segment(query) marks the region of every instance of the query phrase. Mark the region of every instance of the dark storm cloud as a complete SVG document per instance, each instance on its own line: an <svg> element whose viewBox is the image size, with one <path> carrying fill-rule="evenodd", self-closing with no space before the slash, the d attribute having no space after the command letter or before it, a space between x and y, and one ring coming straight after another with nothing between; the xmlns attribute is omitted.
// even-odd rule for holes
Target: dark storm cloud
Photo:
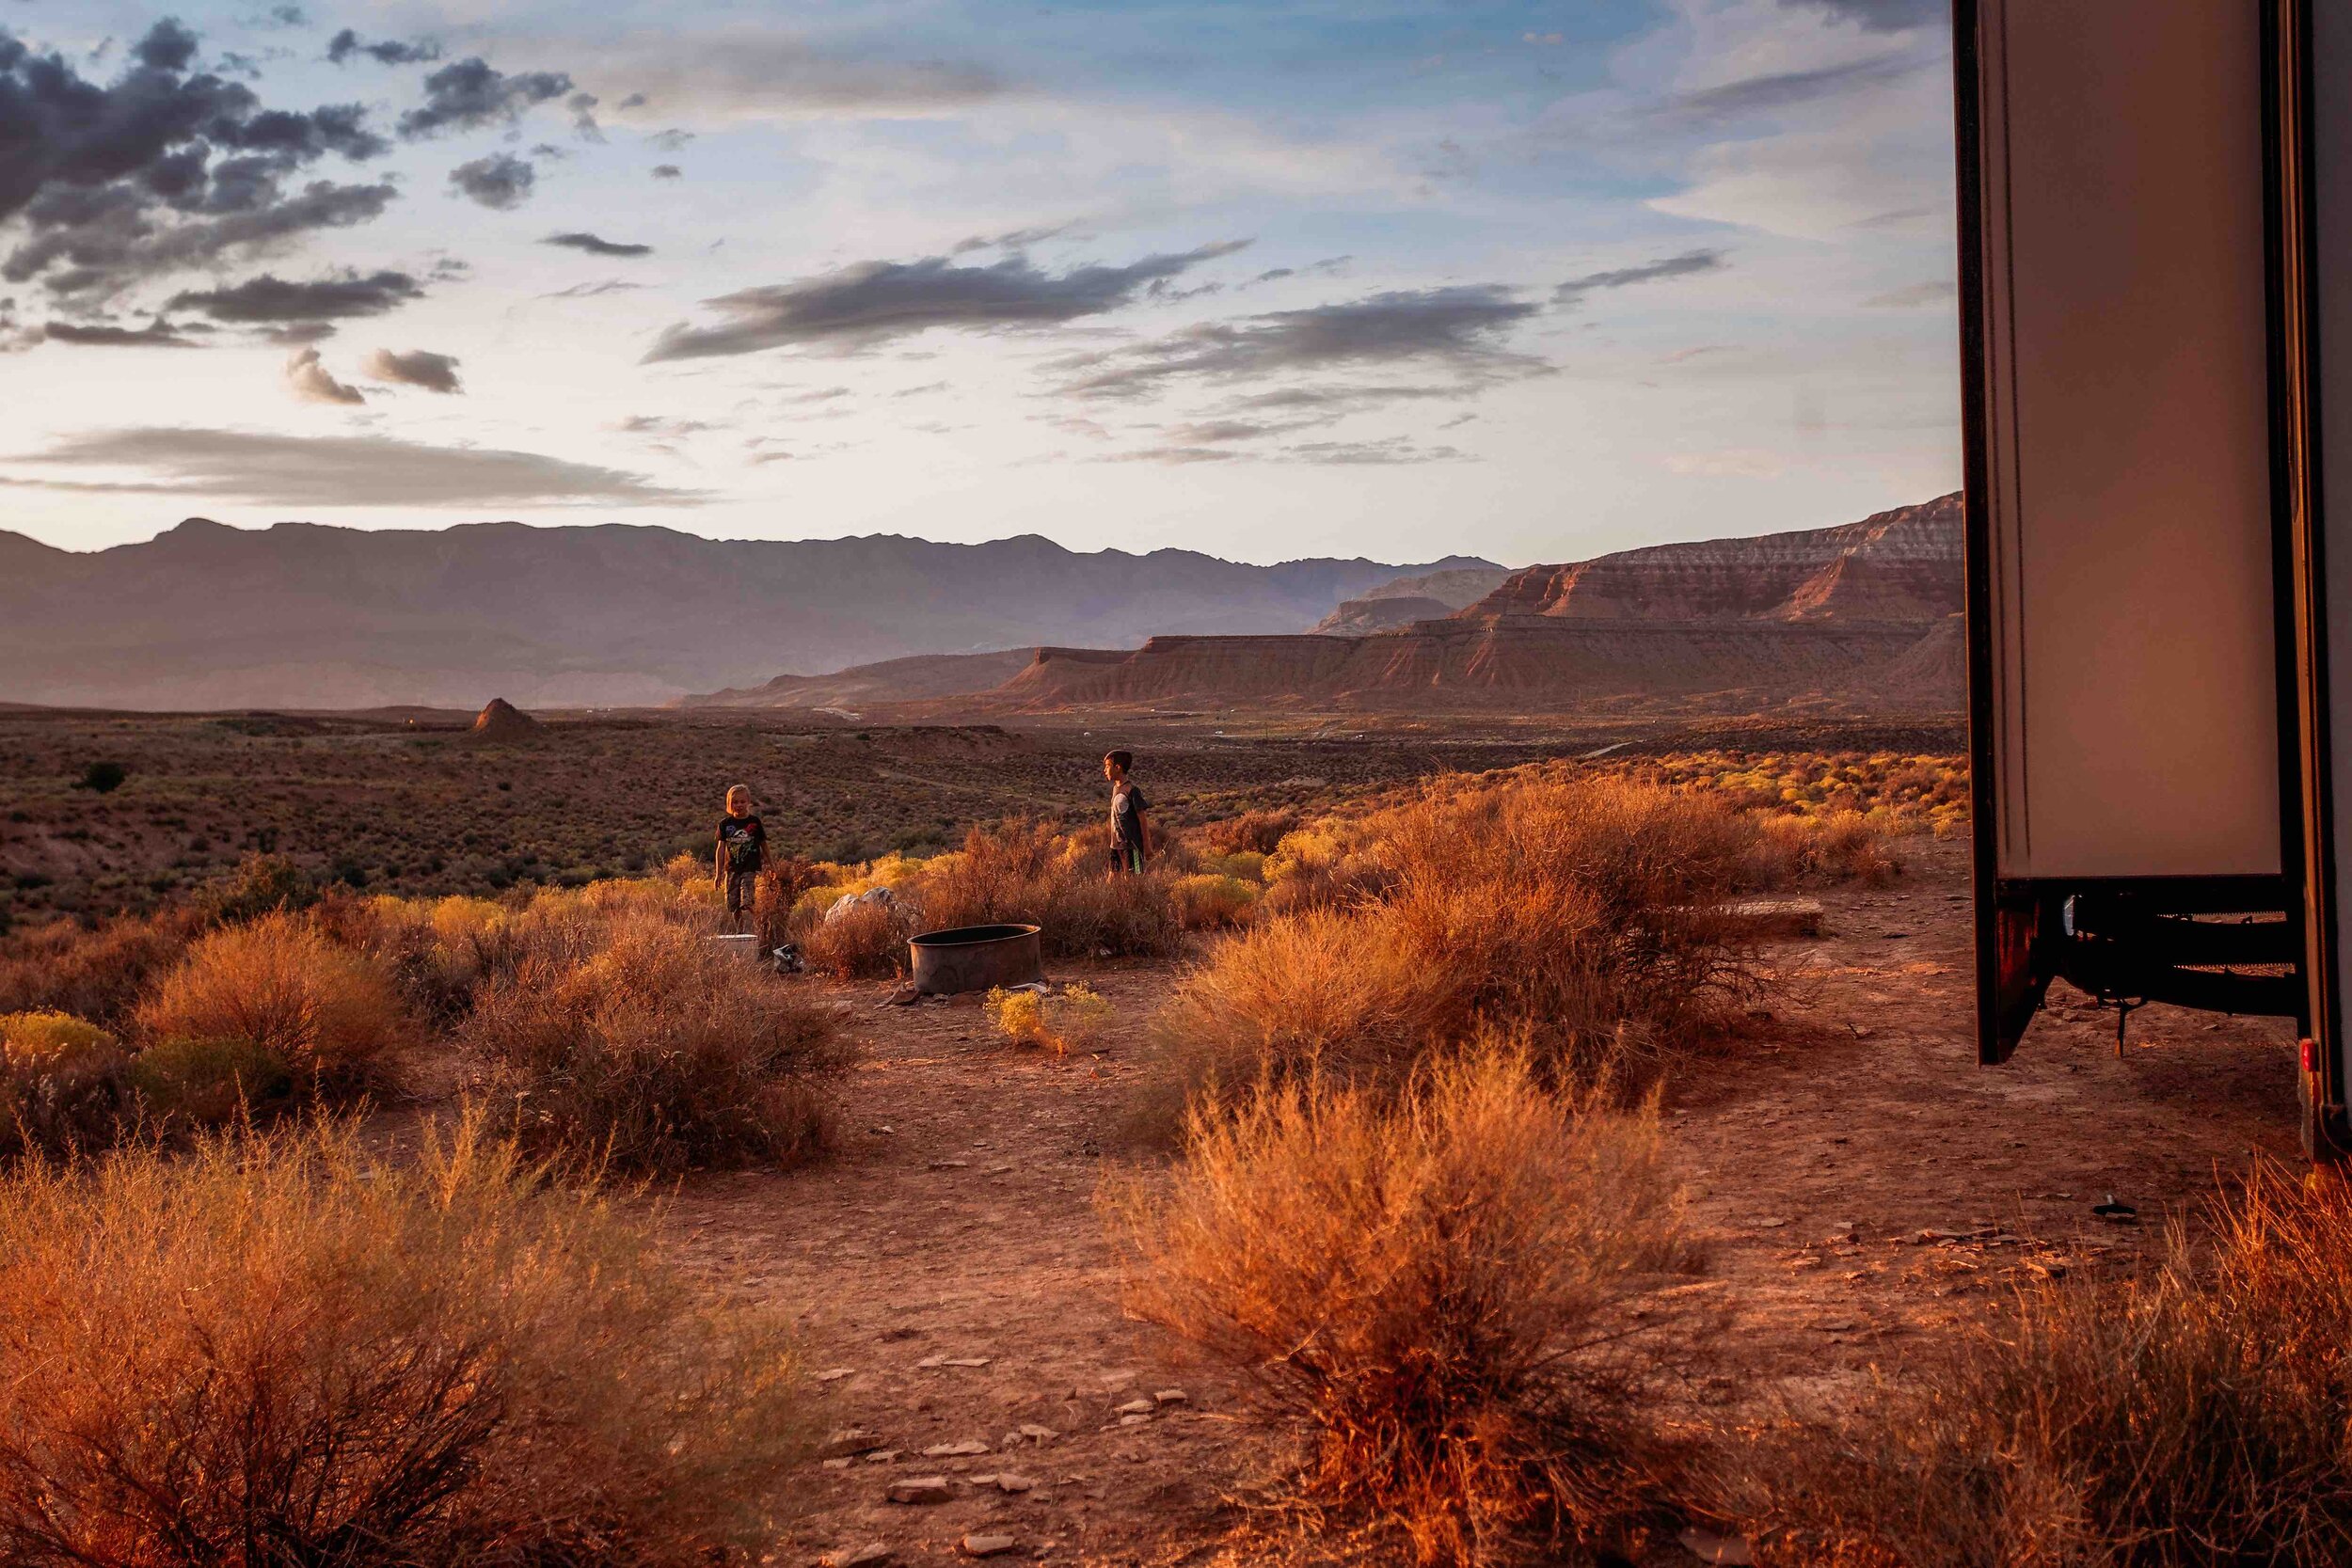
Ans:
<svg viewBox="0 0 2352 1568"><path fill-rule="evenodd" d="M1135 347L1072 358L1062 368L1081 373L1061 389L1074 395L1107 397L1150 395L1179 377L1222 380L1330 370L1413 364L1450 370L1470 383L1547 371L1542 361L1503 346L1510 330L1537 314L1540 307L1519 300L1512 290L1497 285L1461 285L1428 290L1386 292L1359 301L1263 314L1229 323L1203 325Z"/></svg>
<svg viewBox="0 0 2352 1568"><path fill-rule="evenodd" d="M1903 78L1936 63L1943 56L1888 55L1814 70L1760 75L1676 96L1661 105L1658 113L1664 118L1684 122L1704 122L1796 105L1839 95L1851 89Z"/></svg>
<svg viewBox="0 0 2352 1568"><path fill-rule="evenodd" d="M1949 0L1781 0L1786 7L1822 13L1834 19L1857 22L1867 31L1891 31L1948 23Z"/></svg>
<svg viewBox="0 0 2352 1568"><path fill-rule="evenodd" d="M135 330L110 325L51 322L44 326L42 336L49 341L86 346L129 347L170 347L190 348L202 346L158 318L143 329Z"/></svg>
<svg viewBox="0 0 2352 1568"><path fill-rule="evenodd" d="M426 40L405 42L395 40L363 41L354 29L344 27L329 40L326 57L332 63L342 64L355 54L363 55L386 65L416 64L439 60L442 51L438 41Z"/></svg>
<svg viewBox="0 0 2352 1568"><path fill-rule="evenodd" d="M372 381L414 387L436 393L455 394L462 390L457 372L459 362L455 356L424 350L399 352L378 347L361 363L360 373Z"/></svg>
<svg viewBox="0 0 2352 1568"><path fill-rule="evenodd" d="M290 392L300 401L341 405L360 405L366 402L365 396L357 388L336 378L322 362L320 352L316 347L303 347L287 359L283 373Z"/></svg>
<svg viewBox="0 0 2352 1568"><path fill-rule="evenodd" d="M486 208L501 211L514 210L529 198L535 183L535 169L528 161L504 153L496 153L460 165L450 172L449 181L460 194Z"/></svg>
<svg viewBox="0 0 2352 1568"><path fill-rule="evenodd" d="M355 273L307 280L285 279L265 273L227 287L177 293L167 304L170 309L196 309L215 321L249 324L309 322L378 315L424 294L415 278L405 273L386 270L364 276Z"/></svg>
<svg viewBox="0 0 2352 1568"><path fill-rule="evenodd" d="M402 115L397 124L401 135L411 139L449 131L511 122L532 106L573 92L573 79L561 72L534 71L506 75L475 55L445 66L424 77L424 104Z"/></svg>
<svg viewBox="0 0 2352 1568"><path fill-rule="evenodd" d="M44 451L0 459L13 467L137 468L155 477L140 483L7 477L0 483L61 490L104 490L180 496L244 498L262 505L310 508L371 505L473 507L544 505L681 506L703 503L709 494L656 486L643 475L526 451L464 447L443 447L379 436L306 436L195 428L143 427L94 433L64 440Z"/></svg>
<svg viewBox="0 0 2352 1568"><path fill-rule="evenodd" d="M705 302L728 319L714 327L673 325L645 356L645 362L739 354L778 347L865 348L936 327L983 331L1049 326L1108 311L1129 303L1150 284L1240 248L1247 241L1215 244L1185 252L1149 256L1124 266L1090 265L1050 274L1017 254L988 266L960 265L945 255L908 262L867 261L790 283L739 292Z"/></svg>
<svg viewBox="0 0 2352 1568"><path fill-rule="evenodd" d="M648 245L608 241L591 232L576 231L550 235L541 242L548 245L577 249L589 254L610 257L640 257L651 254L653 247Z"/></svg>
<svg viewBox="0 0 2352 1568"><path fill-rule="evenodd" d="M130 48L124 71L110 82L90 81L59 54L38 54L0 32L0 223L15 222L23 235L5 261L12 281L40 280L53 294L100 298L161 273L212 263L227 253L281 244L307 230L363 221L379 214L393 189L312 181L291 197L282 189L285 178L328 155L365 161L387 150L357 104L329 105L299 112L265 106L250 87L195 69L197 35L174 21L157 23Z"/></svg>
<svg viewBox="0 0 2352 1568"><path fill-rule="evenodd" d="M1581 304L1589 294L1655 280L1696 275L1721 269L1724 264L1723 251L1704 248L1633 266L1587 274L1563 282L1554 289L1552 298L1555 303L1569 306Z"/></svg>

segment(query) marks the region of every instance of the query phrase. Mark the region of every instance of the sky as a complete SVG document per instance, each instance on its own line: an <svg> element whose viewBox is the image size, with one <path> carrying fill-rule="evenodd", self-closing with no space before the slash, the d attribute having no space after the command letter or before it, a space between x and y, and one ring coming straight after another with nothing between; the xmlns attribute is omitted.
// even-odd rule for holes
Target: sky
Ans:
<svg viewBox="0 0 2352 1568"><path fill-rule="evenodd" d="M962 543L1035 532L1076 549L1185 547L1255 562L1320 555L1555 562L1643 544L1834 525L1959 484L1949 39L1946 0L827 0L765 7L712 0L199 1L168 9L114 0L0 0L0 527L78 550L144 539L196 514L235 526L647 523L728 539L898 533Z"/></svg>

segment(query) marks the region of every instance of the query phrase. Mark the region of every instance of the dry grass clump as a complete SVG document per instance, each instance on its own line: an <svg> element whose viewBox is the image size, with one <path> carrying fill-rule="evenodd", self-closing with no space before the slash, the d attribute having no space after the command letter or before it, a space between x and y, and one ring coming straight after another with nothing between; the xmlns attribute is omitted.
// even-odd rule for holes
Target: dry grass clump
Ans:
<svg viewBox="0 0 2352 1568"><path fill-rule="evenodd" d="M151 976L179 959L211 917L199 909L175 906L146 916L120 916L90 930L65 920L20 929L0 940L0 1010L56 1009L115 1029L124 1026Z"/></svg>
<svg viewBox="0 0 2352 1568"><path fill-rule="evenodd" d="M1681 1489L1684 1448L1650 1413L1660 1346L1632 1337L1631 1301L1695 1259L1652 1103L1629 1111L1545 1091L1524 1054L1491 1049L1423 1068L1401 1096L1381 1097L1318 1079L1267 1087L1235 1104L1200 1104L1191 1113L1189 1157L1165 1189L1139 1180L1106 1189L1105 1209L1124 1256L1128 1308L1220 1358L1255 1371L1274 1410L1299 1422L1310 1438L1303 1481L1312 1499L1362 1508L1402 1524L1423 1563L1486 1561L1531 1533L1577 1544L1607 1540L1649 1515Z"/></svg>
<svg viewBox="0 0 2352 1568"><path fill-rule="evenodd" d="M1575 777L1433 789L1422 800L1346 825L1325 865L1352 861L1375 868L1342 903L1312 899L1276 914L1273 895L1248 929L1220 945L1181 982L1158 1031L1194 1078L1234 1082L1309 1068L1402 1076L1429 1045L1459 1044L1485 1029L1521 1034L1552 1069L1576 1078L1652 1059L1671 1037L1756 984L1724 900L1751 881L1756 832L1752 823L1707 798L1617 780ZM1299 845L1295 832L1269 869Z"/></svg>
<svg viewBox="0 0 2352 1568"><path fill-rule="evenodd" d="M1057 994L996 988L988 991L983 1004L990 1019L1007 1037L1016 1043L1044 1047L1061 1054L1089 1050L1099 1042L1109 1025L1111 1009L1109 1002L1089 987L1073 983Z"/></svg>
<svg viewBox="0 0 2352 1568"><path fill-rule="evenodd" d="M527 960L514 976L486 986L459 1037L484 1062L485 1088L495 1103L512 1107L516 1131L529 1148L571 1160L606 1161L629 1170L675 1171L695 1166L798 1162L822 1148L827 1117L818 1080L839 1064L841 1050L832 1013L766 970L714 950L703 934L675 923L638 915L608 923L596 952L576 961L545 956Z"/></svg>
<svg viewBox="0 0 2352 1568"><path fill-rule="evenodd" d="M310 1096L353 1090L368 1085L382 1055L402 1039L407 1026L398 997L381 970L364 956L334 945L311 921L280 911L246 925L215 930L196 942L179 966L166 974L134 1013L138 1033L147 1040L241 1041L282 1066L299 1094Z"/></svg>
<svg viewBox="0 0 2352 1568"><path fill-rule="evenodd" d="M84 1021L57 1011L29 1011L0 1015L0 1157L14 1157L32 1151L59 1157L78 1148L100 1147L111 1141L124 1114L123 1073L130 1056L114 1036Z"/></svg>
<svg viewBox="0 0 2352 1568"><path fill-rule="evenodd" d="M1761 854L1759 879L1770 882L1792 880L1859 880L1869 886L1882 886L1902 874L1905 864L1895 844L1907 825L1885 815L1841 811L1814 816L1769 815L1756 817Z"/></svg>
<svg viewBox="0 0 2352 1568"><path fill-rule="evenodd" d="M1262 856L1272 854L1284 837L1301 826L1298 815L1291 811L1251 810L1238 816L1209 823L1191 831L1202 848L1213 854L1228 855L1253 852Z"/></svg>
<svg viewBox="0 0 2352 1568"><path fill-rule="evenodd" d="M844 978L873 978L901 974L908 964L907 942L917 927L909 910L895 902L857 900L840 906L797 927L797 939L804 962L814 970Z"/></svg>
<svg viewBox="0 0 2352 1568"><path fill-rule="evenodd" d="M1169 897L1177 923L1188 931L1228 928L1244 923L1264 891L1260 884L1234 875L1202 872L1175 879L1169 886Z"/></svg>
<svg viewBox="0 0 2352 1568"><path fill-rule="evenodd" d="M1750 1510L1775 1539L1772 1562L2021 1568L2087 1564L2161 1568L2224 1563L2313 1568L2352 1560L2352 1192L2335 1176L2302 1182L2277 1168L2258 1170L2239 1196L2221 1206L2210 1251L2175 1227L2161 1259L2140 1277L2112 1285L2049 1284L2024 1292L2010 1320L1954 1353L1926 1364L1835 1429L1805 1431L1762 1456L1750 1480Z"/></svg>
<svg viewBox="0 0 2352 1568"><path fill-rule="evenodd" d="M728 1560L765 1535L802 1431L791 1361L774 1323L717 1313L660 1264L649 1238L591 1193L552 1186L473 1119L399 1163L371 1161L348 1125L308 1127L253 1138L205 1137L183 1156L131 1147L86 1167L30 1161L0 1178L0 1560L43 1568L160 1568L168 1564L336 1564L342 1568L679 1565Z"/></svg>

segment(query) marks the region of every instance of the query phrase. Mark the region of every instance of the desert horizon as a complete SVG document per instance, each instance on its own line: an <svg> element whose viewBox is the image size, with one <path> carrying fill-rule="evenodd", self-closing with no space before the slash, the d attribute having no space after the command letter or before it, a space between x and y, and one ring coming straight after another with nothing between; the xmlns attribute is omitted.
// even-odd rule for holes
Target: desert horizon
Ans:
<svg viewBox="0 0 2352 1568"><path fill-rule="evenodd" d="M0 1565L17 1568L2334 1568L2352 1560L2352 1046L2333 722L2352 689L2352 513L2328 496L2352 444L2352 6L2037 0L1333 0L733 5L721 0L6 0L0 58Z"/></svg>

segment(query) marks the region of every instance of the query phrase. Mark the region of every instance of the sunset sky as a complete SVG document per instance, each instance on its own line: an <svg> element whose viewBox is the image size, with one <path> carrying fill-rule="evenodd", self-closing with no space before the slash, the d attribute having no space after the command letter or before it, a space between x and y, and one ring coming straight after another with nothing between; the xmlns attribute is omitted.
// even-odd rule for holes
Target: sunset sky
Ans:
<svg viewBox="0 0 2352 1568"><path fill-rule="evenodd" d="M901 533L959 542L1038 532L1078 549L1183 546L1260 562L1313 554L1557 562L1644 543L1829 525L1958 485L1948 33L1943 0L1175 0L1163 5L900 0L781 6L467 0L372 6L213 0L167 11L113 0L0 0L0 526L76 549L144 538L194 513L236 525L644 522L732 538Z"/></svg>

